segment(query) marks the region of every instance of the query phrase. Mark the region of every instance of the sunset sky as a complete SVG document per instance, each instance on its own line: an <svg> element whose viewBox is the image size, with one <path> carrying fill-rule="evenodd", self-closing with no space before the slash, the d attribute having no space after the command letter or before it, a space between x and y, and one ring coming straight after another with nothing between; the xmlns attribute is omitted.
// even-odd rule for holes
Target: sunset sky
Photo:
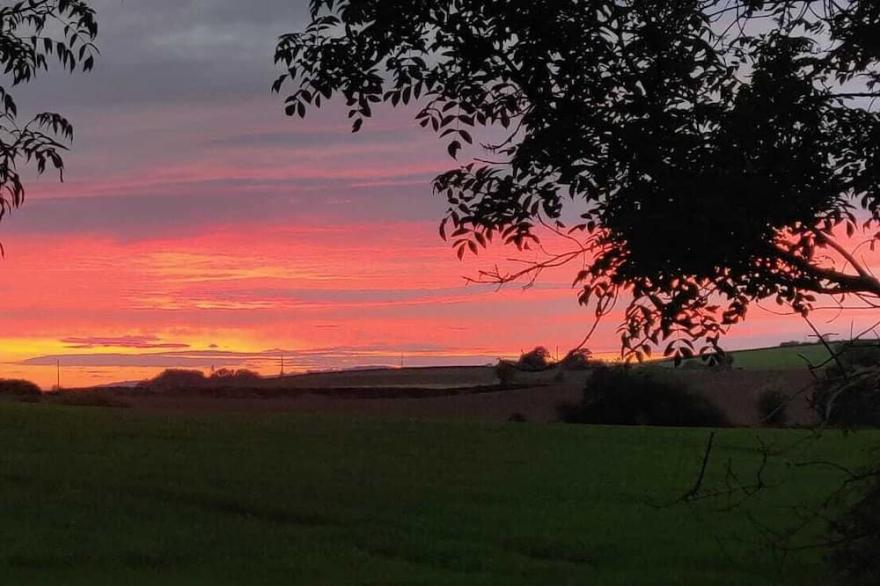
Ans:
<svg viewBox="0 0 880 586"><path fill-rule="evenodd" d="M0 376L25 376L47 387L54 382L56 357L60 356L66 384L75 385L139 378L171 365L198 368L247 365L267 373L278 372L283 354L290 370L400 363L401 353L405 364L484 363L541 344L562 351L578 343L590 321L577 307L569 273L552 274L531 290L466 286L463 279L506 253L460 262L436 233L445 202L431 195L430 178L451 166L443 144L412 122L412 111L383 110L355 137L336 103L302 121L284 117L280 98L268 91L276 72L271 61L277 35L303 27L308 0L152 0L148 2L97 0L102 54L92 74L72 76L55 71L16 92L22 114L48 110L64 112L77 127L63 185L53 174L30 180L27 204L0 223L0 237L7 254L0 264L3 310L0 319ZM748 323L729 336L728 347L746 347L806 338L810 331L802 321L755 310ZM597 333L590 347L605 354L617 351L616 320L610 319ZM851 319L846 316L823 329L848 333Z"/></svg>

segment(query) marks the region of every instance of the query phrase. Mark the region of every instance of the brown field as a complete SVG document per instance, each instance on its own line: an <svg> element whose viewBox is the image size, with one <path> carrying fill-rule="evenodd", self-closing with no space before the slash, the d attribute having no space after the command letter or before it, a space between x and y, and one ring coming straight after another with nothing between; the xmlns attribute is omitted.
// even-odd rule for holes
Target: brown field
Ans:
<svg viewBox="0 0 880 586"><path fill-rule="evenodd" d="M557 405L578 401L590 371L566 371L561 378L556 370L534 373L518 373L511 388L500 389L493 367L442 367L351 371L305 374L262 380L257 387L200 390L191 392L146 392L128 389L88 390L95 401L71 401L55 397L55 401L71 404L106 406L99 395L111 395L117 404L154 412L241 412L290 411L336 414L383 415L406 418L471 419L506 420L516 413L533 422L552 422L557 420ZM810 376L805 370L733 370L729 371L683 370L672 372L664 369L661 374L682 379L693 389L706 395L720 406L734 425L747 426L760 424L756 403L758 395L765 389L777 389L796 396L788 408L790 423L807 424L814 422L808 403Z"/></svg>

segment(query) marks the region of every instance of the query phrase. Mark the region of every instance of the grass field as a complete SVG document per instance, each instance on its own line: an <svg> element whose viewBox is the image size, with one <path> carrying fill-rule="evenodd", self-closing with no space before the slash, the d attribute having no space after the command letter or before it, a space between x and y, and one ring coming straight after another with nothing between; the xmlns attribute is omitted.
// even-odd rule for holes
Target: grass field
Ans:
<svg viewBox="0 0 880 586"><path fill-rule="evenodd" d="M734 366L747 369L807 369L805 358L815 365L826 362L830 356L828 350L821 344L810 344L801 346L789 347L776 347L732 352L734 359Z"/></svg>
<svg viewBox="0 0 880 586"><path fill-rule="evenodd" d="M816 365L824 363L831 357L824 345L818 343L789 347L774 347L729 351L734 359L734 368L750 370L785 370L798 369L807 370L808 366L805 357L811 364ZM672 366L671 360L663 361L664 366ZM697 357L693 362L701 362Z"/></svg>
<svg viewBox="0 0 880 586"><path fill-rule="evenodd" d="M690 584L699 585L822 584L821 561L816 551L797 554L782 568L759 542L745 510L773 528L791 522L791 505L813 502L840 479L830 468L793 468L773 460L764 477L772 483L788 480L733 512L719 512L716 505L656 507L649 504L670 502L690 487L701 460L707 431L391 420L379 418L328 418L287 414L267 415L158 416L124 410L79 409L59 406L0 404L0 575L6 584L453 584L510 585L523 584ZM776 446L800 440L804 433L789 431L722 430L707 482L717 484L728 457L744 476L758 464L755 433ZM864 433L845 437L835 433L805 447L799 459L830 458L853 464L865 461L868 445L880 443L879 435Z"/></svg>

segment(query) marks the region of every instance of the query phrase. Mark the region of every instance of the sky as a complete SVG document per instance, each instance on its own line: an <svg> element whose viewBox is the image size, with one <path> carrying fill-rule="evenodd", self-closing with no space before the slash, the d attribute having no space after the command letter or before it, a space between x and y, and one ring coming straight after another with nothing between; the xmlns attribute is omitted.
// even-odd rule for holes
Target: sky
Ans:
<svg viewBox="0 0 880 586"><path fill-rule="evenodd" d="M272 59L277 35L304 28L307 0L97 0L101 55L92 74L71 76L57 70L14 92L22 115L46 110L63 112L75 125L76 136L62 183L52 174L29 178L27 203L0 223L0 238L6 253L0 264L0 377L23 376L49 388L60 364L65 387L140 379L167 367L200 368L246 366L268 374L280 372L282 356L288 371L383 365L483 364L540 344L563 352L580 341L591 320L578 306L568 272L548 275L533 289L468 286L464 278L517 254L514 250L494 250L479 258L459 261L437 232L445 201L431 194L430 178L451 166L444 144L413 122L413 111L383 109L353 137L342 106L335 102L299 121L283 116L282 99L268 90L278 73ZM806 338L810 331L801 320L758 310L727 339L730 347L750 347ZM589 345L595 352L613 354L619 347L613 318L601 326ZM827 328L850 330L850 321L844 318Z"/></svg>

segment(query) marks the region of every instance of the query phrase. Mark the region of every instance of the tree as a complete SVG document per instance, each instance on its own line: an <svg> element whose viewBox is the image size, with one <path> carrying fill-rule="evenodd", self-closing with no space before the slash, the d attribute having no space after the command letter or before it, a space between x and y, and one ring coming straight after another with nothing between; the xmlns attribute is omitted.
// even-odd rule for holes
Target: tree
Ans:
<svg viewBox="0 0 880 586"><path fill-rule="evenodd" d="M533 371L539 371L547 369L551 363L552 358L549 350L542 346L538 346L530 351L522 353L516 365L521 369Z"/></svg>
<svg viewBox="0 0 880 586"><path fill-rule="evenodd" d="M720 335L745 318L750 305L772 299L807 317L820 295L875 306L880 299L880 282L839 239L863 228L873 247L880 211L880 119L873 105L880 94L880 4L871 0L345 0L311 0L311 21L303 32L281 36L275 58L286 70L272 87L277 92L292 84L285 113L301 117L338 95L345 99L356 133L378 104L419 104L416 120L448 141L448 153L456 159L471 151L481 155L434 179L434 189L450 202L440 230L460 255L476 253L494 239L526 250L548 231L571 244L571 249L515 272L485 271L480 279L498 283L535 279L546 269L577 262L578 300L599 318L608 314L625 291L628 301L620 334L626 356L640 359L661 345L678 359L693 355L695 339L709 355L717 352Z"/></svg>
<svg viewBox="0 0 880 586"><path fill-rule="evenodd" d="M97 50L94 44L98 31L94 10L81 0L27 0L0 8L0 66L4 76L0 84L0 219L23 202L25 190L19 170L20 162L35 163L37 172L42 174L49 165L58 171L62 180L64 166L61 154L73 138L73 126L60 114L50 112L38 114L26 122L19 124L17 103L10 92L11 88L31 81L40 71L48 70L51 61L56 60L62 68L71 72L78 70L87 71L93 68Z"/></svg>
<svg viewBox="0 0 880 586"><path fill-rule="evenodd" d="M578 348L567 353L560 363L563 369L570 370L582 370L591 367L592 353L589 349L583 348Z"/></svg>

